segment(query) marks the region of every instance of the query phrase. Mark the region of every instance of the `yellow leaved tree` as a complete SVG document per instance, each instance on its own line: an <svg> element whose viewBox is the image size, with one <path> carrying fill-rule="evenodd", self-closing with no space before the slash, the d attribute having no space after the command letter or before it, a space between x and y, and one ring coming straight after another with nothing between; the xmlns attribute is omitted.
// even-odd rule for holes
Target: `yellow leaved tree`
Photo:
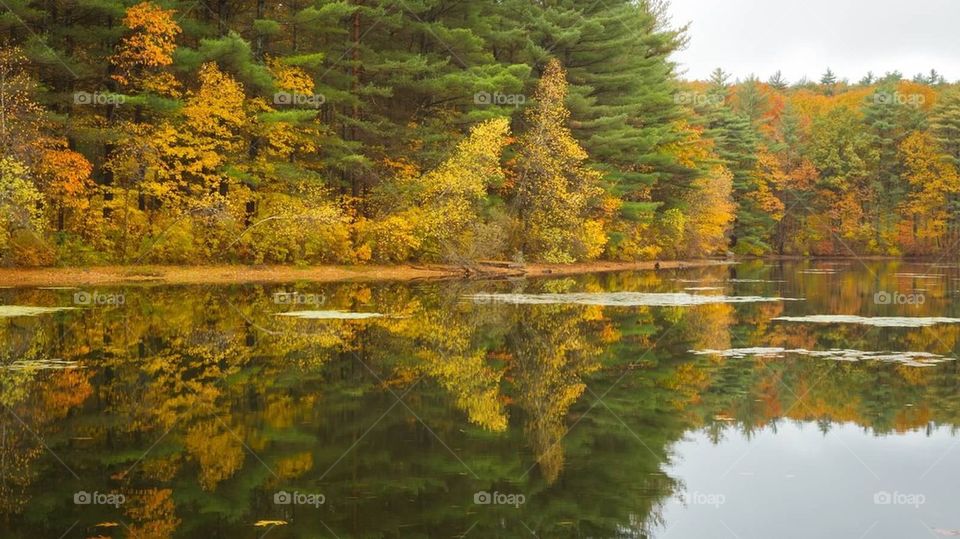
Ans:
<svg viewBox="0 0 960 539"><path fill-rule="evenodd" d="M598 211L603 195L601 173L586 166L588 155L575 139L567 125L570 113L565 104L567 89L566 73L558 60L554 59L549 62L536 90L536 103L528 111L526 117L530 127L520 139L517 159L515 204L521 231L519 248L537 259L554 263L566 263L597 258L603 251L607 241L601 221L592 218Z"/></svg>
<svg viewBox="0 0 960 539"><path fill-rule="evenodd" d="M912 132L901 144L899 149L900 159L905 169L905 177L910 187L909 199L901 206L905 221L904 226L908 231L901 234L901 240L915 254L928 254L946 246L943 241L947 232L950 215L948 204L951 198L960 193L960 177L957 170L945 157L932 136L923 132Z"/></svg>
<svg viewBox="0 0 960 539"><path fill-rule="evenodd" d="M176 97L178 84L174 77L162 69L173 64L173 54L176 48L175 38L181 33L181 29L174 17L175 10L165 10L150 2L143 2L127 9L122 23L132 32L122 39L111 61L117 72L111 77L123 87L131 87Z"/></svg>
<svg viewBox="0 0 960 539"><path fill-rule="evenodd" d="M368 235L375 258L390 261L401 261L413 256L430 259L457 259L468 253L477 253L477 239L484 234L481 216L482 207L489 185L503 181L504 176L500 161L501 153L509 141L509 124L507 118L496 118L479 124L472 128L468 137L459 143L451 156L434 169L422 175L401 176L378 193L381 205L389 210L377 224L373 225Z"/></svg>
<svg viewBox="0 0 960 539"><path fill-rule="evenodd" d="M155 141L160 159L156 160L158 181L152 187L160 197L177 197L185 193L201 198L209 194L225 190L224 185L227 181L223 168L228 161L244 148L243 132L250 120L245 105L244 87L229 75L221 71L214 62L201 66L198 75L200 87L190 94L183 109L183 125L163 124L155 134Z"/></svg>

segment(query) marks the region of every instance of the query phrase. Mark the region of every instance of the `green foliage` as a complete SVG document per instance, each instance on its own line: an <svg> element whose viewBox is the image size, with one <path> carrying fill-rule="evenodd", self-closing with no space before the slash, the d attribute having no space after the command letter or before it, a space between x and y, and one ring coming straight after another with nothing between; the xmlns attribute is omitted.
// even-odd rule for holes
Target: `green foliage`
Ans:
<svg viewBox="0 0 960 539"><path fill-rule="evenodd" d="M629 260L715 254L731 250L745 255L793 254L909 253L960 244L960 196L948 181L924 195L924 204L939 211L934 228L917 225L912 178L927 176L906 166L903 143L916 133L930 133L935 142L912 146L926 160L939 152L954 170L960 163L960 93L935 70L906 81L898 71L850 84L828 69L821 79L788 84L779 71L765 83L755 76L736 82L720 68L706 81L680 81L670 56L687 42L686 28L670 24L666 2L634 0L537 2L523 0L239 2L88 0L73 2L10 1L0 19L5 38L0 54L0 157L23 164L26 178L43 198L39 223L6 235L30 238L23 253L31 263L269 261L280 263L445 261L468 265L477 259L525 252L534 259L563 263L599 258ZM336 223L297 229L295 216L322 206L336 210ZM462 148L495 122L516 135L491 136L484 150ZM235 240L254 221L273 217L268 224ZM323 200L295 201L303 188ZM505 171L477 174L495 160ZM296 209L281 220L278 200ZM546 84L564 91L539 96Z"/></svg>

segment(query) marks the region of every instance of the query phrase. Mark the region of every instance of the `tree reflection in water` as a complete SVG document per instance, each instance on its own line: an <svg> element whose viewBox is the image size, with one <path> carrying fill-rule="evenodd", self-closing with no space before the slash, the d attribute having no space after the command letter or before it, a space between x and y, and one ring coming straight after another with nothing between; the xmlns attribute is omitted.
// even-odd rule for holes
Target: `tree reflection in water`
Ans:
<svg viewBox="0 0 960 539"><path fill-rule="evenodd" d="M108 290L125 296L123 305L0 319L3 367L0 371L0 506L3 536L143 536L252 536L258 521L277 524L271 535L297 537L329 529L339 537L438 535L517 536L533 531L544 536L643 536L659 525L663 503L684 488L665 474L673 445L691 430L705 430L716 443L733 429L746 435L783 420L818 422L825 431L835 422L855 422L878 435L956 424L960 415L960 374L955 360L925 368L890 363L825 361L797 355L774 357L699 355L691 352L760 346L790 349L923 350L954 358L960 325L893 329L850 325L823 326L773 321L782 314L830 313L881 317L886 311L868 300L875 290L904 288L900 263L879 263L834 274L801 273L800 265L765 266L760 263L737 265L733 284L727 268L603 275L527 282L199 287L131 287ZM479 291L538 293L681 290L694 285L680 281L720 282L725 294L806 297L806 302L615 308L584 305L518 305L476 302L464 297ZM385 318L313 320L274 316L301 307L274 303L274 292L292 289L327 300L311 309L384 313ZM69 306L72 291L18 289L0 291L3 305ZM925 283L927 298L910 316L955 316L949 278ZM124 494L122 507L73 504L76 491ZM274 504L275 492L324 493L321 507ZM523 506L476 505L478 491L524 494Z"/></svg>

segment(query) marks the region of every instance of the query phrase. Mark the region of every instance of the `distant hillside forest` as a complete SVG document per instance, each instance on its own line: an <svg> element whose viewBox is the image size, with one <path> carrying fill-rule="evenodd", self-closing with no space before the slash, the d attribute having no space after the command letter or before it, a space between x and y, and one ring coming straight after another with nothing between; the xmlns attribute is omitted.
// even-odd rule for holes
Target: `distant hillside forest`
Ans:
<svg viewBox="0 0 960 539"><path fill-rule="evenodd" d="M960 234L960 88L934 72L908 79L895 72L850 83L828 70L820 81L733 80L719 69L709 81L686 82L670 55L685 45L688 29L672 24L664 0L469 0L343 0L239 1L5 0L0 20L0 259L6 266L162 263L350 264L424 261L466 264L482 258L553 262L659 259L728 255L929 255L955 251Z"/></svg>

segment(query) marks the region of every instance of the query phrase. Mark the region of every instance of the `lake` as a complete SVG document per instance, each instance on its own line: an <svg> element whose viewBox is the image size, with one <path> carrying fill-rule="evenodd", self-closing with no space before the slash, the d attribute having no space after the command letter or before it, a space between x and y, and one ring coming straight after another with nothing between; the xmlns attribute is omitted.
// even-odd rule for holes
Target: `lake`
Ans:
<svg viewBox="0 0 960 539"><path fill-rule="evenodd" d="M438 537L885 538L960 536L960 307L960 266L947 262L779 262L526 280L209 286L152 286L9 288L0 290L0 422L0 537Z"/></svg>

